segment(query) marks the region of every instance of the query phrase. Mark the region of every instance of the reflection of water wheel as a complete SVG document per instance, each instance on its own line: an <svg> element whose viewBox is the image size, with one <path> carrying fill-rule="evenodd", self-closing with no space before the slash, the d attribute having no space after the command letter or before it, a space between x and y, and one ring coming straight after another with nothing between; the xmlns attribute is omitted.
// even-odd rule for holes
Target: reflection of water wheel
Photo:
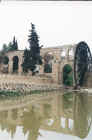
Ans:
<svg viewBox="0 0 92 140"><path fill-rule="evenodd" d="M90 50L88 46L85 42L81 42L79 43L78 43L76 48L74 60L74 75L75 85L79 85L82 86L83 84L85 73L88 71L90 63L91 55L91 54Z"/></svg>
<svg viewBox="0 0 92 140"><path fill-rule="evenodd" d="M74 119L73 117L74 121L74 129L75 135L80 137L82 139L86 138L88 135L92 125L92 116L89 109L89 105L91 106L91 104L89 104L88 100L88 95L86 94L81 94L81 93L77 95L73 95L74 102L73 100L74 106L73 105L74 109L73 107L74 112L73 115Z"/></svg>

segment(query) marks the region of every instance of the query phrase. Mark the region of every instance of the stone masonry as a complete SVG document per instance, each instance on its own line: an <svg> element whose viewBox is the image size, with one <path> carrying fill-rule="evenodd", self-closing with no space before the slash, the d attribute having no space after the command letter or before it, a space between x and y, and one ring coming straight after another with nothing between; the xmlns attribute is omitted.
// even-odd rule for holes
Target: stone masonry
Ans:
<svg viewBox="0 0 92 140"><path fill-rule="evenodd" d="M70 64L72 67L73 70L73 65L74 53L76 45L65 45L63 46L52 47L42 48L41 51L41 55L43 59L43 63L40 67L39 74L38 73L39 77L41 77L49 79L50 83L53 83L62 84L63 70L63 69L66 64ZM16 74L20 76L18 77L23 76L22 71L22 69L21 65L23 61L23 55L24 51L22 50L17 50L19 51L10 52L5 55L8 56L9 60L8 67L8 73L11 74L12 74L13 64L13 58L14 56L18 56L19 61L18 66L19 64L18 74ZM52 63L52 73L44 73L44 58L45 54L49 54L53 56ZM2 70L4 65L1 64L0 69L1 72ZM31 76L31 73L28 74ZM37 79L37 77L33 78L36 79ZM2 76L2 71L1 74ZM47 82L48 84L48 79Z"/></svg>

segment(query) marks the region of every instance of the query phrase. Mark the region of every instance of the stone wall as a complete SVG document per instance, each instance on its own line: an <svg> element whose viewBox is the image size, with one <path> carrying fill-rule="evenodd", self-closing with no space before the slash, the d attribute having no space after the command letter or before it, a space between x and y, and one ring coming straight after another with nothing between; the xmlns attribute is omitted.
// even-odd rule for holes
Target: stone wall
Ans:
<svg viewBox="0 0 92 140"><path fill-rule="evenodd" d="M44 91L49 90L47 91L58 89L62 87L52 82L52 78L48 77L44 77L36 76L33 77L27 76L11 75L0 75L0 90L4 90L8 91L6 90L13 91L20 91L25 92L25 91L29 92L34 90L38 90L42 91L40 90Z"/></svg>
<svg viewBox="0 0 92 140"><path fill-rule="evenodd" d="M76 45L63 45L65 46L61 46L46 48L42 48L41 51L41 55L43 60L43 64L40 67L39 75L42 76L43 74L44 78L42 79L46 79L44 81L48 83L49 80L51 82L54 83L62 84L63 71L63 67L67 64L70 64L72 67L73 69L73 62L74 56L73 58L74 52L74 48L75 50ZM17 76L18 74L18 79L20 79L19 75L22 75L22 69L21 65L23 61L23 55L24 51L22 50L20 51L16 51L7 53L6 55L7 55L9 59L8 70L9 74L12 74L13 68L13 58L14 56L18 56L19 60L19 67L18 72ZM46 53L50 54L49 53L53 56L52 65L52 73L44 73L44 57ZM28 74L32 77L29 79L31 79L37 83L38 82L39 84L39 78L37 77L33 78L31 75L31 73ZM4 65L1 65L0 67L0 71L2 71ZM72 50L72 54L71 56L71 52Z"/></svg>

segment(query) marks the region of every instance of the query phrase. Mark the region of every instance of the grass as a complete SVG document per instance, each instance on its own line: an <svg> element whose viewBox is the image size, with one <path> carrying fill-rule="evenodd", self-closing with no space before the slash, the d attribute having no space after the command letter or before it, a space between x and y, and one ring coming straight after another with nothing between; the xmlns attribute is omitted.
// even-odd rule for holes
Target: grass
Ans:
<svg viewBox="0 0 92 140"><path fill-rule="evenodd" d="M43 91L45 90L37 90L27 91L21 92L23 91L14 91L4 90L0 90L0 99L3 98L8 97L6 98L11 97L18 97L23 96L36 94L34 95L39 94L46 92L51 92L48 90ZM52 90L51 89L51 91L52 91Z"/></svg>
<svg viewBox="0 0 92 140"><path fill-rule="evenodd" d="M8 96L12 97L17 96L21 96L21 93L17 91L9 91L1 90L0 92L0 96Z"/></svg>
<svg viewBox="0 0 92 140"><path fill-rule="evenodd" d="M30 94L39 94L43 91L37 90L32 90L34 91L30 91Z"/></svg>
<svg viewBox="0 0 92 140"><path fill-rule="evenodd" d="M42 92L38 90L36 90L28 92L26 92L26 91L22 93L21 91L12 91L0 90L0 97L1 99L5 97L8 97L6 98L11 97L17 97L29 95L34 94L40 94Z"/></svg>

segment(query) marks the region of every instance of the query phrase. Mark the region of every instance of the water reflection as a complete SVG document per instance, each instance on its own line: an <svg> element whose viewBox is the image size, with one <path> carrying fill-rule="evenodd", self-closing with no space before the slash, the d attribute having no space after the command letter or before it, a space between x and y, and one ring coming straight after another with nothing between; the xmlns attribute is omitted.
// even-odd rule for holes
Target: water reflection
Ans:
<svg viewBox="0 0 92 140"><path fill-rule="evenodd" d="M41 138L44 140L45 139L43 136L43 135L40 130L59 133L63 134L67 134L67 136L71 135L72 136L78 137L82 139L87 138L90 130L91 129L92 119L92 108L91 110L92 102L92 97L87 94L80 94L75 93L71 94L72 93L65 94L58 93L54 94L50 94L42 99L37 100L33 103L31 103L31 97L30 99L30 103L24 102L24 104L21 108L21 101L19 102L16 101L16 105L13 106L15 107L11 109L9 106L9 103L13 102L12 100L8 102L8 107L10 108L5 107L4 102L2 104L1 100L0 103L3 109L0 108L0 126L2 134L5 130L9 133L12 139L15 139L15 133L17 132L17 128L19 125L22 129L22 132L24 136L27 135L27 137L23 139L26 140L37 140ZM70 139L72 140L73 139L74 140L74 137ZM4 109L3 107L4 105Z"/></svg>
<svg viewBox="0 0 92 140"><path fill-rule="evenodd" d="M24 134L28 133L29 135L28 136L28 140L32 140L30 139L35 140L36 140L39 135L40 135L39 131L41 124L42 119L44 119L40 116L41 115L35 112L33 106L28 112L24 112L23 115L22 126L23 124L23 132Z"/></svg>
<svg viewBox="0 0 92 140"><path fill-rule="evenodd" d="M87 100L91 97L89 97L85 94L81 94L77 96L76 94L74 97L74 114L73 112L74 118L74 127L75 135L78 136L83 139L84 138L86 138L90 130L90 129L92 122L92 115L90 113L88 106L89 104L91 107L92 103L91 105L90 102Z"/></svg>

